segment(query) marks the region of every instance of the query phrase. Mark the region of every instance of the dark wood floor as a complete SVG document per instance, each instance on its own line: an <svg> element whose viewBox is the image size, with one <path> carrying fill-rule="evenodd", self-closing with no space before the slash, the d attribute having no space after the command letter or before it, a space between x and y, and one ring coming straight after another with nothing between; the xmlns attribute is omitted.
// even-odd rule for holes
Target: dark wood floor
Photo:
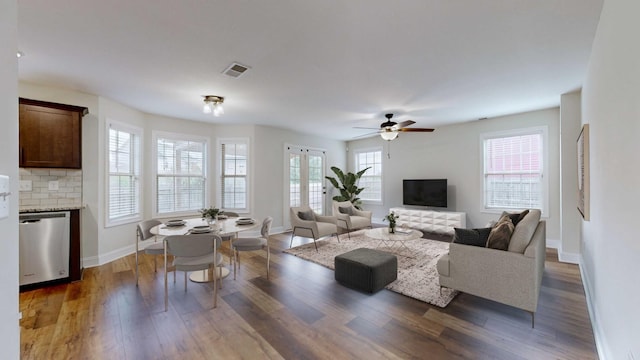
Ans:
<svg viewBox="0 0 640 360"><path fill-rule="evenodd" d="M182 273L178 273L177 283L170 282L170 303L168 312L164 312L163 295L163 270L154 273L152 257L142 256L140 287L135 286L135 260L133 255L102 266L85 270L83 281L20 293L21 327L21 354L24 359L255 359L398 359L596 359L597 355L578 266L558 262L556 252L549 249L536 318L536 327L532 330L529 314L524 311L466 294L460 294L443 309L385 290L369 295L345 288L335 282L333 271L282 252L289 244L289 234L271 236L272 255L271 280L266 279L264 252L243 253L241 270L235 282L232 276L224 280L217 308L213 310L212 285L189 282L187 293L183 291ZM296 237L293 244L308 241Z"/></svg>

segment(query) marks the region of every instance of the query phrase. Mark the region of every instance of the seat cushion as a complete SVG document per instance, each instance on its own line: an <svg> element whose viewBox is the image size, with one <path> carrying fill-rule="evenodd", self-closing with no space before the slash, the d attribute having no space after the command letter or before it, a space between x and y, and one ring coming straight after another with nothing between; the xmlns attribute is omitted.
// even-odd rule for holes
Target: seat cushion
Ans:
<svg viewBox="0 0 640 360"><path fill-rule="evenodd" d="M213 262L213 254L209 254L207 255L191 257L175 257L173 264L177 270L184 271L191 271L207 269ZM216 265L222 263L222 255L219 253L217 253L217 258L215 262Z"/></svg>
<svg viewBox="0 0 640 360"><path fill-rule="evenodd" d="M155 243L149 245L145 247L144 251L146 254L150 254L157 255L164 254L164 243L162 242L153 242Z"/></svg>
<svg viewBox="0 0 640 360"><path fill-rule="evenodd" d="M332 235L337 233L337 227L334 223L317 222L316 224L318 228L319 234L317 234L318 238L323 237L328 235Z"/></svg>
<svg viewBox="0 0 640 360"><path fill-rule="evenodd" d="M239 238L233 241L233 247L239 251L248 251L259 250L263 248L267 244L267 240L263 238Z"/></svg>
<svg viewBox="0 0 640 360"><path fill-rule="evenodd" d="M541 211L538 209L532 209L523 219L519 221L514 230L509 243L508 250L512 252L523 253L531 240L541 218Z"/></svg>

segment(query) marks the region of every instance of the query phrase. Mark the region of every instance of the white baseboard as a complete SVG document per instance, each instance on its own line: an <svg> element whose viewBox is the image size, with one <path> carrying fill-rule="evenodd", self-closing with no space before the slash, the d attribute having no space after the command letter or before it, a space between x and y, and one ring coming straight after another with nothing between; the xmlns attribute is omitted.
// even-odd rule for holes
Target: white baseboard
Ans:
<svg viewBox="0 0 640 360"><path fill-rule="evenodd" d="M552 239L546 239L546 246L547 248L560 249L561 244L560 240Z"/></svg>
<svg viewBox="0 0 640 360"><path fill-rule="evenodd" d="M98 256L89 256L91 257L86 257L82 258L82 267L84 268L88 268L95 267L100 265Z"/></svg>
<svg viewBox="0 0 640 360"><path fill-rule="evenodd" d="M564 263L579 264L582 256L578 253L574 253L566 252L562 250L562 244L560 240L552 239L546 239L546 244L547 248L557 249L558 253L558 260Z"/></svg>
<svg viewBox="0 0 640 360"><path fill-rule="evenodd" d="M580 254L579 259L579 267L586 299L588 311L592 326L596 348L599 359L603 360L612 359L607 355L610 354L602 329L599 324L594 305L591 299L594 298L592 287L589 283L587 274L583 264L582 256Z"/></svg>

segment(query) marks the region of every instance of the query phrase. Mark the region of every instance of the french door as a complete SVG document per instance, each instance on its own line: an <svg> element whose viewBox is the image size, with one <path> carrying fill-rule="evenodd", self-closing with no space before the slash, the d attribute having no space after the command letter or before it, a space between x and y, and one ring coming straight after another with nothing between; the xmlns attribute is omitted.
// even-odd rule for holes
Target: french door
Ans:
<svg viewBox="0 0 640 360"><path fill-rule="evenodd" d="M286 201L290 207L294 207L307 205L318 214L324 214L326 201L325 200L326 187L325 186L325 152L317 149L310 149L298 146L286 145L285 150L287 163L285 167L287 173L286 178L288 182L288 191L285 191ZM287 219L289 208L285 209Z"/></svg>

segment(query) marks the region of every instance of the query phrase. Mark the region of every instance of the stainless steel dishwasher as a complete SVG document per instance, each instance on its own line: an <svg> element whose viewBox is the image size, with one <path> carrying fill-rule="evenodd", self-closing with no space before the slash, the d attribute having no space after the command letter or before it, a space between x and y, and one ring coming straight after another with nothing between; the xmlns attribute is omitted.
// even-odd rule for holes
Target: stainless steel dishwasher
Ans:
<svg viewBox="0 0 640 360"><path fill-rule="evenodd" d="M20 278L19 285L25 285L69 277L70 217L70 212L51 212L20 214L19 232Z"/></svg>

